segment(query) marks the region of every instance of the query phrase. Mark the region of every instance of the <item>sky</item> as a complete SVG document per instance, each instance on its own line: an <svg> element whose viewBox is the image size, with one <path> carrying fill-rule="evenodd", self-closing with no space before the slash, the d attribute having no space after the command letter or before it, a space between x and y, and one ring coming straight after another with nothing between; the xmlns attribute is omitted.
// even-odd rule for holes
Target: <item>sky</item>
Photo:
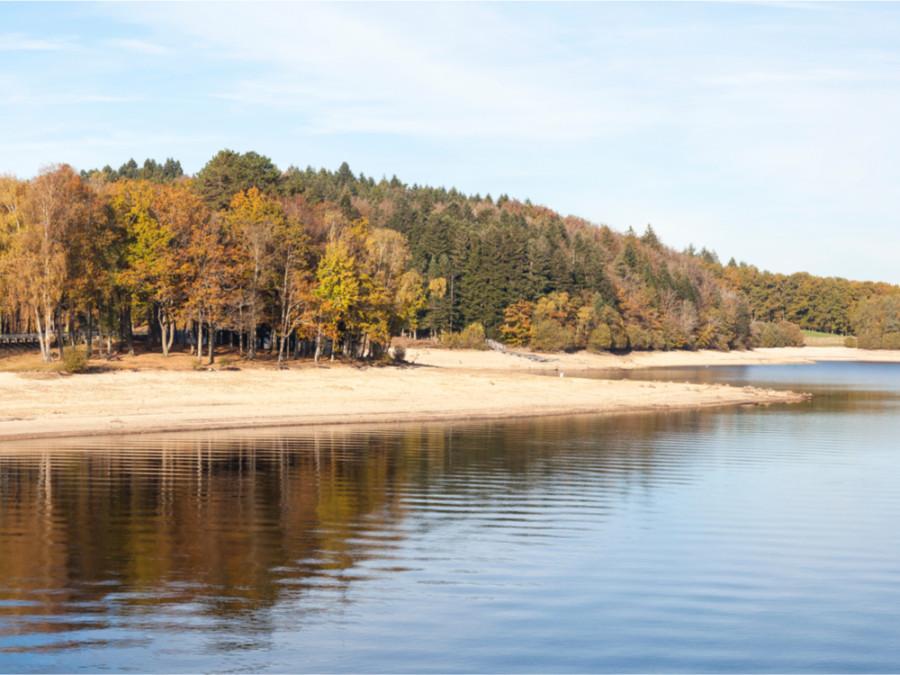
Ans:
<svg viewBox="0 0 900 675"><path fill-rule="evenodd" d="M49 163L68 163L80 170L172 157L193 175L221 149L264 154L283 170L291 166L336 169L346 160L355 174L456 189L468 194L509 195L620 230L653 228L664 243L679 250L691 245L768 270L900 283L900 3L459 2L443 3L171 2L33 3L0 2L0 171L28 179Z"/></svg>

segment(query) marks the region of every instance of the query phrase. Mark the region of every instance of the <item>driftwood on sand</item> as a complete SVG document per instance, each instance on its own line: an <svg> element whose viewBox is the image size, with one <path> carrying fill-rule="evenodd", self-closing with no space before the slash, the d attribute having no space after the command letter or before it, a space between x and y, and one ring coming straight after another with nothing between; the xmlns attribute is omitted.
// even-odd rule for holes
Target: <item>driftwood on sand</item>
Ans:
<svg viewBox="0 0 900 675"><path fill-rule="evenodd" d="M534 354L516 352L505 348L499 343L491 339L487 339L486 342L490 348L501 353L527 359L537 362L549 362L556 361L557 359L541 356Z"/></svg>

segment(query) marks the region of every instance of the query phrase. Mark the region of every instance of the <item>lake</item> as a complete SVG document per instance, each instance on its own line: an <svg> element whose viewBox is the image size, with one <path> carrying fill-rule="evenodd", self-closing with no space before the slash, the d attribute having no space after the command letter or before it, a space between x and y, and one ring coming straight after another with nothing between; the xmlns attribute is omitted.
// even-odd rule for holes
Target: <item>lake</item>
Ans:
<svg viewBox="0 0 900 675"><path fill-rule="evenodd" d="M154 436L18 443L0 446L0 672L152 671L157 672L897 672L900 662L900 364L834 364L636 371L615 376L761 385L813 392L813 401L793 405L609 416L579 416L493 422Z"/></svg>

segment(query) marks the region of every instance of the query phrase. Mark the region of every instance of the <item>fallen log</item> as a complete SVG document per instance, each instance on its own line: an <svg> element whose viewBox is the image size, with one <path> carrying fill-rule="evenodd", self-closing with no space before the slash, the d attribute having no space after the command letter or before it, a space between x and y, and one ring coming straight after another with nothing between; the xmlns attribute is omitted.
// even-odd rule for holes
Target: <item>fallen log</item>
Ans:
<svg viewBox="0 0 900 675"><path fill-rule="evenodd" d="M486 344L492 349L501 353L527 359L537 362L551 362L557 360L549 357L545 357L534 354L532 354L517 352L504 348L500 343L490 339L486 339Z"/></svg>

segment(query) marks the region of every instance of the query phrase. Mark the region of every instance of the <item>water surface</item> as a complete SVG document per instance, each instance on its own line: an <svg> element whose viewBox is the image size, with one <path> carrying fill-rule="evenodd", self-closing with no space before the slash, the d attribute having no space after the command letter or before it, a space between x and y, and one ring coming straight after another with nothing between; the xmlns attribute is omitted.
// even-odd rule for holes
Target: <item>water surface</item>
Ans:
<svg viewBox="0 0 900 675"><path fill-rule="evenodd" d="M785 387L817 394L811 402L794 405L615 416L578 416L492 423L388 426L366 430L274 431L24 443L0 447L0 671L557 672L569 671L894 672L900 663L900 505L900 368L889 363L637 371L624 376Z"/></svg>

